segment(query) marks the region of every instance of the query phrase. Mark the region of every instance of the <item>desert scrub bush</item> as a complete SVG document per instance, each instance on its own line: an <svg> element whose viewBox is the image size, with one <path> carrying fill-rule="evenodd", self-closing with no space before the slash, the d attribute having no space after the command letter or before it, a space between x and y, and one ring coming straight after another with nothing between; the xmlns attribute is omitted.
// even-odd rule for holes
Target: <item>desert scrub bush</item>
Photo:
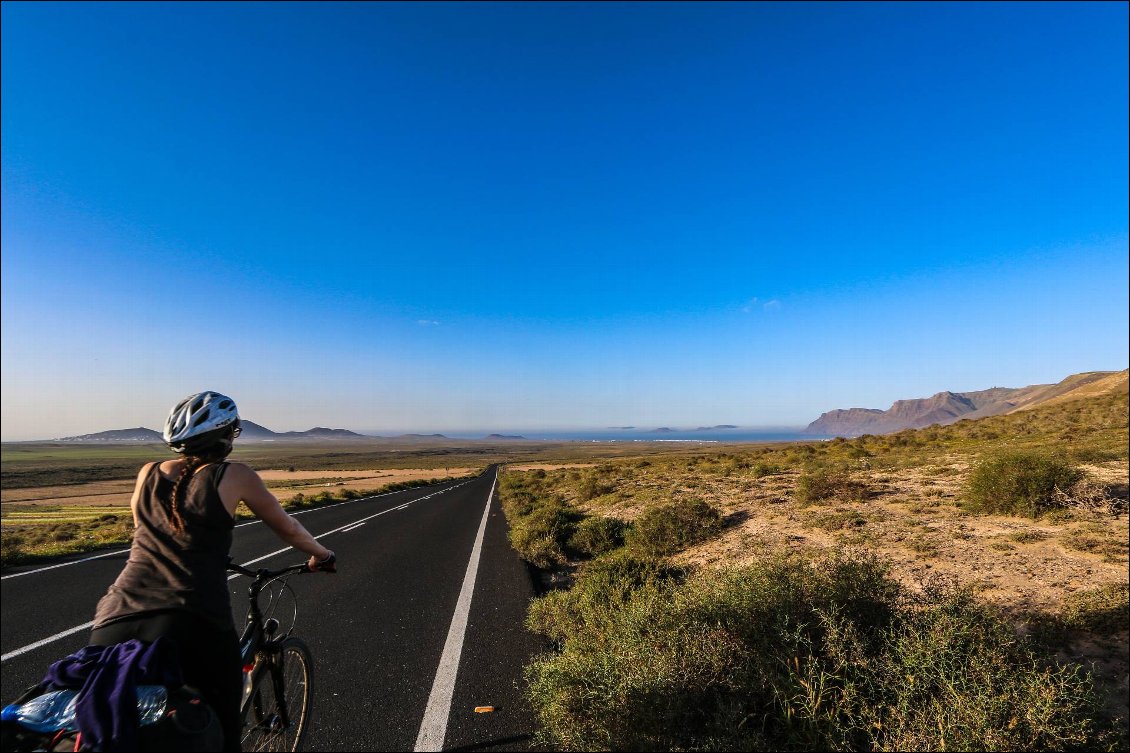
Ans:
<svg viewBox="0 0 1130 753"><path fill-rule="evenodd" d="M849 615L869 627L857 637L865 644L882 631L890 617L895 585L873 561L816 567L798 559L776 559L754 567L700 574L679 585L677 580L647 583L629 591L617 590L602 600L594 587L588 597L594 604L615 603L597 619L577 622L565 635L561 652L542 657L527 668L531 697L550 742L563 749L595 750L622 749L772 749L775 734L765 735L765 724L776 725L765 712L785 701L800 684L789 681L799 656L807 671L810 647L827 643L828 634L820 612Z"/></svg>
<svg viewBox="0 0 1130 753"><path fill-rule="evenodd" d="M566 546L575 531L576 525L583 517L561 498L555 497L544 501L538 505L528 514L511 522L510 539L512 545L524 559L541 568L547 568L564 563L567 559Z"/></svg>
<svg viewBox="0 0 1130 753"><path fill-rule="evenodd" d="M615 485L607 480L601 478L598 474L590 473L582 477L576 488L577 497L581 502L586 502L601 496L612 493L616 489Z"/></svg>
<svg viewBox="0 0 1130 753"><path fill-rule="evenodd" d="M760 478L781 473L784 469L781 466L762 461L758 461L751 464L749 468L749 475L755 478Z"/></svg>
<svg viewBox="0 0 1130 753"><path fill-rule="evenodd" d="M805 516L801 521L801 527L809 529L818 529L831 532L846 530L867 525L869 521L868 517L854 510L848 509L838 509Z"/></svg>
<svg viewBox="0 0 1130 753"><path fill-rule="evenodd" d="M526 623L530 631L544 635L561 645L569 637L583 631L597 639L605 635L613 615L636 590L679 579L685 575L685 571L658 558L644 557L622 549L610 554L591 560L580 567L570 588L551 592L531 602Z"/></svg>
<svg viewBox="0 0 1130 753"><path fill-rule="evenodd" d="M567 542L569 549L578 553L592 557L607 553L623 545L626 525L623 521L616 518L601 516L590 516L580 521L576 526L574 532Z"/></svg>
<svg viewBox="0 0 1130 753"><path fill-rule="evenodd" d="M509 538L512 546L522 558L538 567L545 569L565 563L568 559L567 546L583 516L559 494L547 490L547 480L534 474L509 472L501 476L499 485L500 503L510 527Z"/></svg>
<svg viewBox="0 0 1130 753"><path fill-rule="evenodd" d="M1130 629L1130 586L1126 583L1110 583L1072 594L1065 599L1059 618L1065 626L1071 629L1103 634L1113 633Z"/></svg>
<svg viewBox="0 0 1130 753"><path fill-rule="evenodd" d="M698 574L686 579L652 580L629 590L613 587L605 600L595 580L585 597L591 619L577 619L566 607L567 593L538 616L555 613L550 623L561 650L539 657L526 668L529 692L547 743L566 750L1036 750L1108 746L1099 722L1099 701L1085 672L1045 663L1007 624L962 592L932 592L913 600L889 577L885 564L863 555L806 558L781 556L746 567Z"/></svg>
<svg viewBox="0 0 1130 753"><path fill-rule="evenodd" d="M889 645L877 662L876 683L882 690L880 704L860 703L859 716L884 725L873 748L891 750L942 749L965 750L1049 750L1109 748L1117 738L1116 726L1103 718L1101 696L1096 691L1092 676L1078 666L1057 666L1051 653L1041 654L1035 642L1019 638L1007 621L964 591L927 593L914 608L902 610L896 628L888 635Z"/></svg>
<svg viewBox="0 0 1130 753"><path fill-rule="evenodd" d="M693 544L703 541L719 532L723 526L723 517L720 511L699 498L686 498L647 508L626 533L626 542L635 550L649 556L666 556Z"/></svg>
<svg viewBox="0 0 1130 753"><path fill-rule="evenodd" d="M1125 500L1111 494L1107 486L1091 478L1083 477L1065 490L1057 486L1053 491L1053 505L1058 508L1075 509L1085 512L1108 515L1117 515L1126 510L1127 505Z"/></svg>
<svg viewBox="0 0 1130 753"><path fill-rule="evenodd" d="M1064 534L1059 540L1061 545L1072 550L1100 555L1107 561L1114 561L1126 557L1130 546L1125 538L1102 525L1090 523L1078 526Z"/></svg>
<svg viewBox="0 0 1130 753"><path fill-rule="evenodd" d="M814 467L808 469L798 478L794 494L796 501L802 504L811 504L830 499L841 501L864 501L871 496L871 490L866 483L855 478L845 470L831 467Z"/></svg>
<svg viewBox="0 0 1130 753"><path fill-rule="evenodd" d="M971 472L965 488L965 508L975 513L1015 515L1037 518L1049 510L1063 507L1062 502L1057 502L1055 493L1057 489L1068 489L1083 478L1083 472L1062 458L1031 451L1015 451L998 454L982 460Z"/></svg>
<svg viewBox="0 0 1130 753"><path fill-rule="evenodd" d="M1019 543L1037 543L1047 539L1048 535L1041 531L1032 529L1027 529L1014 532L1008 536L1009 540Z"/></svg>

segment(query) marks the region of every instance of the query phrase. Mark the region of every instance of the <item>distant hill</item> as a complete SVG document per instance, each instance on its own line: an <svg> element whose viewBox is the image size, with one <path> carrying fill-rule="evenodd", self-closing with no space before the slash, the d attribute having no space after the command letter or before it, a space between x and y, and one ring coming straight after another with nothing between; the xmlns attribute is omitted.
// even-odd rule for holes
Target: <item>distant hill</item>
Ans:
<svg viewBox="0 0 1130 753"><path fill-rule="evenodd" d="M423 440L448 439L444 434L426 434L411 433L399 435L397 439Z"/></svg>
<svg viewBox="0 0 1130 753"><path fill-rule="evenodd" d="M68 442L143 442L148 443L164 441L160 432L143 427L129 429L109 430L96 433L63 438L57 441Z"/></svg>
<svg viewBox="0 0 1130 753"><path fill-rule="evenodd" d="M493 433L484 438L486 439L505 440L526 440L526 437L519 435L506 435Z"/></svg>
<svg viewBox="0 0 1130 753"><path fill-rule="evenodd" d="M716 425L708 427L702 426L696 428L695 431L703 431L720 430L735 429L740 427L734 425Z"/></svg>
<svg viewBox="0 0 1130 753"><path fill-rule="evenodd" d="M867 408L838 409L826 412L805 429L805 433L840 436L856 436L864 434L882 434L934 425L945 425L964 419L974 419L1026 410L1042 405L1127 389L1127 370L1117 372L1086 372L1070 376L1056 384L1033 385L1019 388L996 387L986 390L958 393L947 391L938 393L928 398L897 400L887 411Z"/></svg>
<svg viewBox="0 0 1130 753"><path fill-rule="evenodd" d="M650 433L670 433L674 431L674 430L668 427L659 427L654 429L650 430Z"/></svg>
<svg viewBox="0 0 1130 753"><path fill-rule="evenodd" d="M240 423L242 431L239 439L246 440L255 440L276 439L279 435L275 432L248 420L241 419Z"/></svg>
<svg viewBox="0 0 1130 753"><path fill-rule="evenodd" d="M367 439L372 438L346 429L335 429L320 427L316 427L309 430L299 432L295 431L284 432L276 434L277 438L290 439L344 440L355 439Z"/></svg>

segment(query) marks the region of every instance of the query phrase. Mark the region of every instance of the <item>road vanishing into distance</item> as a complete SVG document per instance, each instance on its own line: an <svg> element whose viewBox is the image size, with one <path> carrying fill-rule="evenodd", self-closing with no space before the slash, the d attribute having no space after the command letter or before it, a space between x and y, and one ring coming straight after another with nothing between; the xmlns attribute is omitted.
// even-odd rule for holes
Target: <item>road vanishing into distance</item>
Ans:
<svg viewBox="0 0 1130 753"><path fill-rule="evenodd" d="M496 466L477 477L344 502L297 513L305 527L338 555L338 574L300 574L289 579L299 607L295 634L308 643L314 656L312 719L303 747L309 750L529 750L534 717L520 689L522 666L546 645L524 629L525 610L534 592L529 572L508 544L505 521L495 494ZM123 551L53 564L12 568L0 578L3 701L7 703L41 680L50 663L86 645L95 606L124 565L127 553ZM232 559L249 567L280 568L303 560L259 521L236 525ZM245 623L249 579L238 575L230 581L237 630ZM288 610L283 603L279 619L286 628ZM494 706L493 713L475 713L475 707Z"/></svg>

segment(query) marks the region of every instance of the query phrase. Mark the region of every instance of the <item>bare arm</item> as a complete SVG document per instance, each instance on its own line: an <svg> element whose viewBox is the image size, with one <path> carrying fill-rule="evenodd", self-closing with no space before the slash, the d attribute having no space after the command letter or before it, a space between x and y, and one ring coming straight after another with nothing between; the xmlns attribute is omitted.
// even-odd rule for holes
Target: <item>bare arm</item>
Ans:
<svg viewBox="0 0 1130 753"><path fill-rule="evenodd" d="M137 477L134 490L131 498L130 505L135 530L139 524L137 509L140 498L144 485L144 481L152 469L152 466L159 463L148 463L142 467Z"/></svg>
<svg viewBox="0 0 1130 753"><path fill-rule="evenodd" d="M241 501L286 543L311 556L311 567L334 554L330 550L318 543L304 527L284 510L276 498L267 488L257 473L243 463L231 463L220 484L220 495L231 513Z"/></svg>

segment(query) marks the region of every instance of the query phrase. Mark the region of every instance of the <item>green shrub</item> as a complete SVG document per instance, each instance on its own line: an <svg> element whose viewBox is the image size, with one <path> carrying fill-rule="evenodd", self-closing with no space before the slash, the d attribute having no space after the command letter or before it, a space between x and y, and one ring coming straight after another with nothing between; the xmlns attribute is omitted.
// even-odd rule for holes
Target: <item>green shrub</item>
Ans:
<svg viewBox="0 0 1130 753"><path fill-rule="evenodd" d="M578 523L573 534L568 541L568 547L573 551L590 556L597 556L608 552L623 545L626 525L619 519L601 516L590 516Z"/></svg>
<svg viewBox="0 0 1130 753"><path fill-rule="evenodd" d="M989 457L976 466L971 473L965 489L966 505L973 513L1019 515L1036 518L1048 511L1065 505L1056 499L1056 490L1067 490L1083 477L1083 472L1061 458L1036 452L1014 451Z"/></svg>
<svg viewBox="0 0 1130 753"><path fill-rule="evenodd" d="M854 478L847 471L825 467L816 467L805 471L798 479L794 494L796 500L802 504L811 504L830 499L841 501L864 501L870 497L870 489L867 484Z"/></svg>
<svg viewBox="0 0 1130 753"><path fill-rule="evenodd" d="M567 750L1038 750L1110 746L1110 740L1098 726L1099 704L1087 674L1042 662L1007 625L964 593L934 593L912 601L873 558L860 557L780 558L732 571L703 573L688 580L651 580L626 590L619 579L604 587L594 575L577 597L565 592L531 611L531 621L557 639L561 650L538 658L526 670L530 695L548 744Z"/></svg>
<svg viewBox="0 0 1130 753"><path fill-rule="evenodd" d="M633 524L626 536L627 543L640 552L652 556L663 556L671 554L685 547L707 539L721 530L723 523L722 513L701 499L689 498L648 508Z"/></svg>
<svg viewBox="0 0 1130 753"><path fill-rule="evenodd" d="M780 473L783 469L779 466L774 464L759 461L750 465L750 474L755 478L759 478Z"/></svg>
<svg viewBox="0 0 1130 753"><path fill-rule="evenodd" d="M583 502L588 501L604 495L609 494L615 490L615 485L606 481L602 481L594 475L587 475L582 478L580 483L577 488L578 499Z"/></svg>
<svg viewBox="0 0 1130 753"><path fill-rule="evenodd" d="M639 556L624 549L592 560L581 566L571 588L552 592L532 602L527 617L527 628L559 642L582 631L597 638L603 635L614 614L635 590L680 578L685 574L682 569L665 564L662 560Z"/></svg>
<svg viewBox="0 0 1130 753"><path fill-rule="evenodd" d="M564 563L567 559L566 546L582 516L562 499L555 497L545 500L540 500L527 514L510 518L510 542L519 555L537 567L547 568Z"/></svg>

